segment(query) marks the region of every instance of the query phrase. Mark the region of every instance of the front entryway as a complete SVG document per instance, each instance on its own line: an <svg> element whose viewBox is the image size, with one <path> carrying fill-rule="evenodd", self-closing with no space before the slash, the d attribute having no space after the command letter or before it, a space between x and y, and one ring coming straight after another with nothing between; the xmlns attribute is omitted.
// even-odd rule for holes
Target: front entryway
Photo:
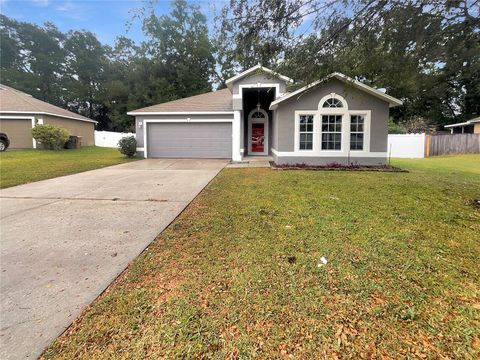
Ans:
<svg viewBox="0 0 480 360"><path fill-rule="evenodd" d="M268 115L266 111L262 109L257 107L250 112L248 116L248 155L268 155L268 140L269 136L268 131Z"/></svg>

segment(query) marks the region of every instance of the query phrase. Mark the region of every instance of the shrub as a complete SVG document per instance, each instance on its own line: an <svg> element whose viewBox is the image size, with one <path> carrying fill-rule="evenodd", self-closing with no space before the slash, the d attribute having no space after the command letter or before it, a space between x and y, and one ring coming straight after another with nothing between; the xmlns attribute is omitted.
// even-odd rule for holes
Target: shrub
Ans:
<svg viewBox="0 0 480 360"><path fill-rule="evenodd" d="M128 157L133 157L136 153L136 147L137 143L135 137L133 136L127 136L129 137L124 137L118 141L119 150L120 152Z"/></svg>
<svg viewBox="0 0 480 360"><path fill-rule="evenodd" d="M69 133L66 129L48 124L44 125L40 124L36 124L32 130L32 135L34 139L46 149L54 150L58 150L63 148L66 142L69 138Z"/></svg>
<svg viewBox="0 0 480 360"><path fill-rule="evenodd" d="M400 124L395 123L391 117L388 124L388 133L391 134L405 134L407 133L407 129L403 126Z"/></svg>

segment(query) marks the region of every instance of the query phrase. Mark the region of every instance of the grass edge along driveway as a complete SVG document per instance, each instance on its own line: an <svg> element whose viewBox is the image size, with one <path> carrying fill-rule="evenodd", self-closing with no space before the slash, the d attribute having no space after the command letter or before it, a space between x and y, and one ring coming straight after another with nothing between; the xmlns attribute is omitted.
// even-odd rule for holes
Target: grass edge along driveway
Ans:
<svg viewBox="0 0 480 360"><path fill-rule="evenodd" d="M116 148L91 147L84 147L79 149L63 150L56 151L35 149L27 150L12 150L0 153L0 189L32 182L81 172L118 164L134 160L128 158L123 155Z"/></svg>
<svg viewBox="0 0 480 360"><path fill-rule="evenodd" d="M408 173L285 171L265 169L225 169L197 198L72 326L46 350L43 356L48 359L73 358L291 358L455 358L468 359L478 358L480 349L480 294L478 258L480 254L480 213L468 204L472 198L480 196L480 169L463 165L480 161L477 155L434 159L437 165L421 167L422 161L401 160L397 164L412 171ZM318 260L322 255L328 259L328 264L318 267Z"/></svg>

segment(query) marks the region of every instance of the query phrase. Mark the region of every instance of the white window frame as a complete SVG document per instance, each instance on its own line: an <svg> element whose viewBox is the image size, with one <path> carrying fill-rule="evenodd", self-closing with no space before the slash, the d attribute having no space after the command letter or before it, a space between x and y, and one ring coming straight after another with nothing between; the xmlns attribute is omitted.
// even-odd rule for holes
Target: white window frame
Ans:
<svg viewBox="0 0 480 360"><path fill-rule="evenodd" d="M371 110L349 110L348 103L345 98L335 93L330 93L322 98L318 104L317 110L298 110L294 111L294 151L278 151L272 147L272 152L278 156L301 156L324 157L382 157L386 156L387 152L370 152L371 126ZM342 133L341 150L321 150L321 123L323 115L342 115ZM299 145L300 141L299 130L299 115L314 115L313 150L300 150ZM362 115L365 117L364 130L364 150L350 150L350 124L352 115ZM333 97L337 98L343 103L344 107L340 108L323 108L322 106L325 101Z"/></svg>
<svg viewBox="0 0 480 360"><path fill-rule="evenodd" d="M345 116L342 114L321 113L319 123L320 128L319 141L319 151L324 152L336 152L336 153L340 152L344 150L344 143L345 131L344 127L345 123ZM323 116L340 116L341 131L339 132L323 131ZM324 133L332 134L336 134L340 133L341 138L340 141L340 149L324 149L322 148L323 136Z"/></svg>
<svg viewBox="0 0 480 360"><path fill-rule="evenodd" d="M299 151L313 151L314 147L315 127L315 114L299 114L296 120L298 123L298 143ZM300 123L302 115L303 116L311 116L312 118L312 131L301 131L300 128L301 123ZM301 134L311 134L312 136L312 149L302 149L300 148L301 142Z"/></svg>
<svg viewBox="0 0 480 360"><path fill-rule="evenodd" d="M363 151L365 147L365 129L366 115L356 114L350 114L350 134L349 151ZM352 117L355 117L353 116L359 117L363 117L363 130L359 132L357 127L357 131L352 132L351 128L352 122ZM353 134L360 135L358 134L362 134L363 135L362 144L362 149L352 149L352 145L351 143ZM358 128L358 123L357 126Z"/></svg>
<svg viewBox="0 0 480 360"><path fill-rule="evenodd" d="M353 110L349 111L348 118L349 125L348 132L348 148L347 148L349 152L360 153L369 153L370 151L371 126L371 110ZM360 115L364 116L364 140L363 138L364 143L363 150L350 150L350 130L351 116Z"/></svg>
<svg viewBox="0 0 480 360"><path fill-rule="evenodd" d="M299 152L303 154L306 153L313 153L318 146L318 135L317 112L310 110L311 111L305 110L299 110L295 112L295 125L294 129L295 133L294 138L294 146L295 152ZM300 149L300 116L302 115L313 116L313 133L312 131L313 141L312 148L311 150L307 149Z"/></svg>

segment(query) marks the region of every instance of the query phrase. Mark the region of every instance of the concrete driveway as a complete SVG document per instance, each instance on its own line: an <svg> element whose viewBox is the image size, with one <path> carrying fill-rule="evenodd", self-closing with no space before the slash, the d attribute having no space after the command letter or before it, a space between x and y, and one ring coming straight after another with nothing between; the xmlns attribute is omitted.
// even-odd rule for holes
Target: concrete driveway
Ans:
<svg viewBox="0 0 480 360"><path fill-rule="evenodd" d="M82 311L91 302L111 283L192 200L216 175L228 162L221 160L194 160L149 159L0 190L0 271L1 310L0 321L1 359L13 359L36 358L57 336L61 334Z"/></svg>

